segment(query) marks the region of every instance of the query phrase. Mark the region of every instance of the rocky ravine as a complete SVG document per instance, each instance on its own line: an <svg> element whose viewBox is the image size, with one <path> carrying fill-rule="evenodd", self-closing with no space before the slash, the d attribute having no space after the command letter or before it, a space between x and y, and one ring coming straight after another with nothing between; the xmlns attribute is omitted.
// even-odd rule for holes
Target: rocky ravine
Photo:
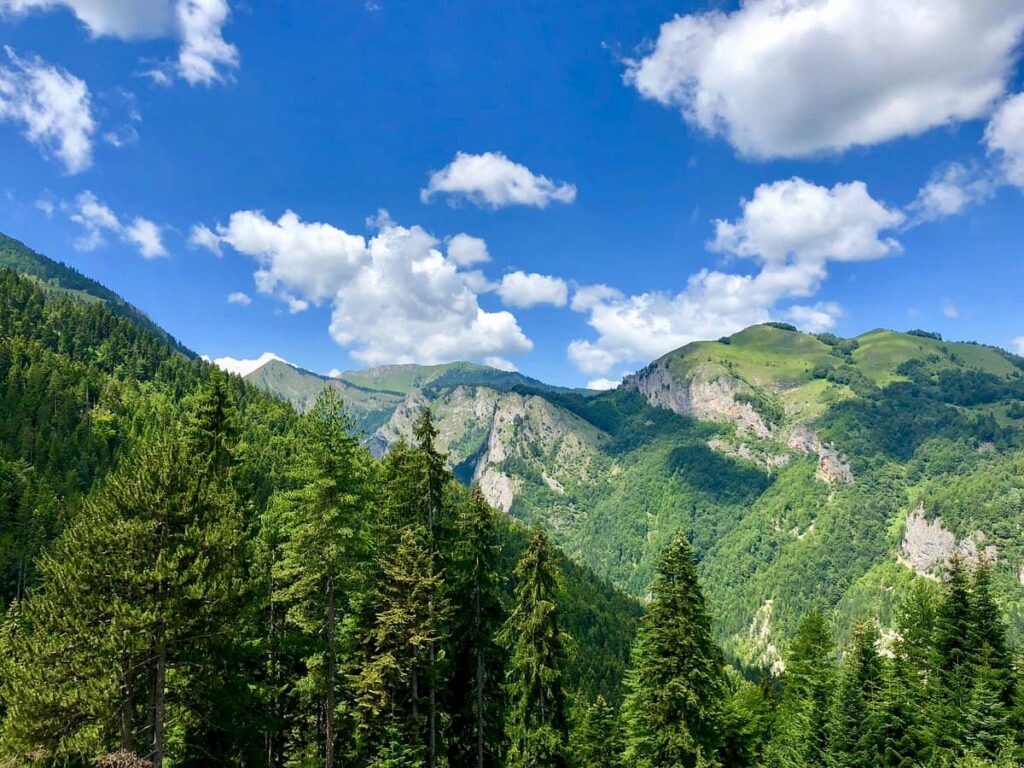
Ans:
<svg viewBox="0 0 1024 768"><path fill-rule="evenodd" d="M504 393L481 386L459 386L431 401L418 392L409 395L392 416L371 438L371 447L378 456L403 437L411 440L413 423L424 406L430 406L436 418L439 448L449 453L449 461L453 468L468 462L472 465L472 476L491 505L506 512L510 510L525 481L521 474L508 472L506 462L520 461L533 466L549 490L562 495L567 484L589 481L598 445L608 437L589 423L537 396L512 392Z"/></svg>

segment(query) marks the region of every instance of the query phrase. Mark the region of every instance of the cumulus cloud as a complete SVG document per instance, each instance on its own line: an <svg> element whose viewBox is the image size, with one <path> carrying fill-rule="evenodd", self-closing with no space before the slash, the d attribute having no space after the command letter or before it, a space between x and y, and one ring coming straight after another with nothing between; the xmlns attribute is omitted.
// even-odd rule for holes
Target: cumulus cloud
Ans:
<svg viewBox="0 0 1024 768"><path fill-rule="evenodd" d="M483 359L484 364L497 369L508 372L517 372L518 370L517 366L512 362L501 357L495 356L488 356Z"/></svg>
<svg viewBox="0 0 1024 768"><path fill-rule="evenodd" d="M1017 353L1024 356L1024 336L1021 336L1014 339L1012 343Z"/></svg>
<svg viewBox="0 0 1024 768"><path fill-rule="evenodd" d="M532 344L509 311L487 312L479 306L477 296L458 267L437 249L437 241L420 227L402 227L386 219L380 222L380 230L368 243L368 261L353 279L342 285L336 294L330 329L332 337L342 346L353 347L352 356L368 364L423 362L436 363L462 358L483 359L524 353L532 350Z"/></svg>
<svg viewBox="0 0 1024 768"><path fill-rule="evenodd" d="M227 298L228 303L244 306L250 305L252 300L245 292L237 291L229 294Z"/></svg>
<svg viewBox="0 0 1024 768"><path fill-rule="evenodd" d="M621 384L621 380L616 380L605 378L597 378L587 382L586 387L587 389L603 391L611 390L616 388Z"/></svg>
<svg viewBox="0 0 1024 768"><path fill-rule="evenodd" d="M449 239L446 256L439 248L440 242L420 227L400 227L383 211L368 222L378 229L371 237L351 234L328 223L304 221L290 210L274 222L258 211L239 211L231 215L227 225L193 227L191 241L211 249L226 245L254 259L259 266L254 276L258 291L276 296L294 312L330 301L332 312L329 332L338 344L351 350L351 357L369 364L402 363L437 363L460 359L483 360L496 367L513 368L507 357L528 352L533 345L508 311L488 312L479 306L478 293L493 288L479 272L461 268L480 261L487 248L483 241L464 235Z"/></svg>
<svg viewBox="0 0 1024 768"><path fill-rule="evenodd" d="M292 365L283 358L271 352L265 352L257 358L253 359L238 359L230 357L215 358L212 362L226 372L242 376L246 376L262 367L264 365L273 360Z"/></svg>
<svg viewBox="0 0 1024 768"><path fill-rule="evenodd" d="M794 157L871 145L956 122L985 116L1005 91L1024 24L1024 7L1016 0L749 0L731 13L717 11L679 16L663 24L653 49L643 58L628 61L624 80L645 97L680 110L687 121L710 134L723 136L742 154L758 158Z"/></svg>
<svg viewBox="0 0 1024 768"><path fill-rule="evenodd" d="M271 221L260 211L239 211L232 214L227 226L217 226L216 232L204 226L193 226L190 238L192 243L217 251L223 242L238 252L254 258L261 265L255 276L258 291L268 294L278 292L294 298L292 309L301 312L299 301L319 304L333 297L342 284L351 279L368 259L366 241L362 236L352 235L329 224L303 222L297 214L288 210L276 221Z"/></svg>
<svg viewBox="0 0 1024 768"><path fill-rule="evenodd" d="M814 331L831 329L841 309L834 303L786 303L816 295L827 275L829 262L853 262L880 258L899 250L899 243L882 233L900 226L905 216L872 199L861 181L824 188L796 178L759 186L750 200L741 201L742 215L734 221L718 220L711 250L754 261L759 270L749 275L704 269L690 276L680 292L655 291L626 297L604 286L578 289L571 307L589 315L588 322L597 333L596 340L576 339L568 347L568 358L583 372L593 375L604 374L623 362L649 360L692 341L730 334L778 315Z"/></svg>
<svg viewBox="0 0 1024 768"><path fill-rule="evenodd" d="M961 213L972 204L983 202L991 197L994 192L995 184L988 171L968 168L961 163L952 163L939 171L919 191L916 198L908 207L911 217L910 224L914 225Z"/></svg>
<svg viewBox="0 0 1024 768"><path fill-rule="evenodd" d="M124 40L174 38L180 42L177 60L159 66L147 73L157 83L170 85L172 73L193 85L208 85L224 80L232 69L237 68L239 61L237 48L224 40L222 30L229 17L230 9L226 0L0 0L0 14L17 15L31 11L64 8L72 12L94 38L107 36L116 37Z"/></svg>
<svg viewBox="0 0 1024 768"><path fill-rule="evenodd" d="M91 165L93 141L96 125L92 112L90 93L85 82L64 70L48 64L38 57L20 59L10 47L4 47L10 66L0 66L0 121L8 120L21 124L26 138L40 149L44 156L54 156L63 164L67 173L72 174L83 171Z"/></svg>
<svg viewBox="0 0 1024 768"><path fill-rule="evenodd" d="M819 302L813 305L794 305L785 310L784 317L801 330L810 333L820 333L828 331L834 328L836 321L843 313L842 307L834 302Z"/></svg>
<svg viewBox="0 0 1024 768"><path fill-rule="evenodd" d="M955 319L959 317L960 313L958 307L950 300L948 299L943 302L942 311L944 316L949 319Z"/></svg>
<svg viewBox="0 0 1024 768"><path fill-rule="evenodd" d="M422 202L429 202L437 195L445 195L451 203L465 200L482 207L500 208L515 205L520 205L544 208L552 202L574 203L578 191L572 183L554 181L544 176L537 175L524 165L513 162L500 152L488 152L477 155L458 152L452 162L444 168L431 174L428 184L420 193Z"/></svg>
<svg viewBox="0 0 1024 768"><path fill-rule="evenodd" d="M169 255L162 241L160 226L149 220L141 217L136 217L127 225L123 224L115 213L91 192L87 190L78 195L73 203L62 203L62 209L68 212L70 220L82 227L83 233L75 242L75 247L83 251L90 251L105 245L108 233L114 235L124 242L131 244L144 258L149 259L164 257Z"/></svg>
<svg viewBox="0 0 1024 768"><path fill-rule="evenodd" d="M568 297L568 285L563 279L534 273L526 273L522 271L516 271L505 275L496 289L504 304L511 307L527 308L542 304L549 304L560 307L566 306Z"/></svg>
<svg viewBox="0 0 1024 768"><path fill-rule="evenodd" d="M490 261L490 257L485 240L461 232L447 240L447 255L452 262L460 266L467 266Z"/></svg>
<svg viewBox="0 0 1024 768"><path fill-rule="evenodd" d="M1024 93L1019 93L1005 100L1000 106L988 124L985 134L985 143L989 152L998 157L1006 181L1024 189Z"/></svg>
<svg viewBox="0 0 1024 768"><path fill-rule="evenodd" d="M239 56L237 48L223 39L222 30L229 16L229 7L226 0L179 0L175 12L182 39L182 43L177 62L177 69L181 77L192 85L209 85L224 80L227 72L239 66Z"/></svg>

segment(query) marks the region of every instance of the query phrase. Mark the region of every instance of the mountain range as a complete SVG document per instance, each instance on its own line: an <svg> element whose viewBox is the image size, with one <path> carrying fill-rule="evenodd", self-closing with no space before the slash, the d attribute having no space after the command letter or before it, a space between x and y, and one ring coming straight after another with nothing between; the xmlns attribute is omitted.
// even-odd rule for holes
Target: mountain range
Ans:
<svg viewBox="0 0 1024 768"><path fill-rule="evenodd" d="M887 625L897 602L916 578L938 579L951 558L995 560L998 591L1017 640L1024 635L1024 358L984 344L946 341L926 331L874 330L851 339L803 333L786 324L765 324L720 339L691 343L654 361L607 392L555 387L520 374L465 362L431 366L395 365L326 377L274 359L245 376L246 381L305 411L326 387L338 390L360 435L378 457L411 434L413 420L425 406L433 409L440 443L458 480L479 485L490 504L526 524L541 523L570 558L638 599L647 596L657 555L680 529L687 531L725 649L751 665L777 666L802 614L820 608L833 616L841 639L859 617L874 613ZM129 304L102 286L8 238L1 238L0 264L30 276L49 291L107 304L113 311L171 343L185 356L195 356Z"/></svg>

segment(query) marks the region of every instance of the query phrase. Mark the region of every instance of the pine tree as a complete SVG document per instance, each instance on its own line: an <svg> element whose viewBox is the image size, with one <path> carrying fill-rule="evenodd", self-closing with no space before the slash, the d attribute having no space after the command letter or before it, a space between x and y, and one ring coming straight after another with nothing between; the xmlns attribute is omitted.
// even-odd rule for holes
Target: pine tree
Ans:
<svg viewBox="0 0 1024 768"><path fill-rule="evenodd" d="M276 498L284 525L279 561L275 564L275 581L280 585L275 598L287 606L287 620L307 636L310 648L305 659L308 686L315 694L322 723L322 758L325 768L335 765L338 742L337 706L339 682L339 631L347 609L347 592L361 548L358 528L367 513L373 474L367 452L357 444L337 393L329 387L302 421L301 443L293 480L296 487Z"/></svg>
<svg viewBox="0 0 1024 768"><path fill-rule="evenodd" d="M89 498L77 518L40 564L41 586L12 615L5 632L7 662L3 678L3 699L11 704L5 724L4 741L19 748L96 754L114 745L142 752L159 768L165 760L168 692L173 677L176 707L202 715L187 693L190 684L218 659L210 650L231 633L224 619L243 589L238 566L238 542L244 538L237 509L223 490L200 481L191 456L165 430L139 445ZM116 733L105 731L101 724L118 723Z"/></svg>
<svg viewBox="0 0 1024 768"><path fill-rule="evenodd" d="M461 505L457 529L457 543L451 568L450 589L453 619L451 631L453 667L450 684L452 720L450 745L451 765L484 767L501 765L504 653L495 638L505 619L501 598L502 577L499 572L498 559L500 552L496 515L487 503L478 487L473 487L469 499Z"/></svg>
<svg viewBox="0 0 1024 768"><path fill-rule="evenodd" d="M506 681L508 708L506 719L506 737L509 743L506 765L510 768L565 768L568 764L566 701L563 686L567 638L560 629L557 602L559 583L555 553L540 528L534 530L528 547L515 570L517 581L514 604L500 636L509 653Z"/></svg>
<svg viewBox="0 0 1024 768"><path fill-rule="evenodd" d="M626 763L641 768L691 768L714 764L722 735L722 709L724 694L723 668L720 652L713 639L711 624L685 535L681 532L662 555L656 574L652 594L637 636L624 708L627 737Z"/></svg>
<svg viewBox="0 0 1024 768"><path fill-rule="evenodd" d="M570 739L575 768L623 768L624 736L622 725L617 712L605 699L602 695L598 696L592 704L581 703L582 714L572 731Z"/></svg>

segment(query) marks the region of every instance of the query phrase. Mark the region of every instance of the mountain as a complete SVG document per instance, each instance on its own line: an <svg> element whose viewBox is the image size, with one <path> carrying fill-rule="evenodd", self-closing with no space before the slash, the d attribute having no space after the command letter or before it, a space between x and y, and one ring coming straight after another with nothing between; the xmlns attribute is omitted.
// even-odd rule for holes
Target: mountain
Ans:
<svg viewBox="0 0 1024 768"><path fill-rule="evenodd" d="M571 556L640 598L648 591L656 555L681 527L691 535L722 643L751 663L774 664L801 616L813 607L832 612L843 634L865 612L876 612L887 620L901 593L917 578L935 578L954 553L975 561L985 555L998 559L999 586L1018 637L1024 634L1024 453L1024 358L981 344L944 341L933 333L876 330L851 339L801 333L784 324L754 326L727 338L694 343L663 356L630 377L615 391L589 394L502 380L495 371L477 366L386 367L330 380L304 378L303 401L291 390L275 389L259 371L250 378L303 407L318 386L367 386L368 390L350 390L350 407L362 415L367 391L392 398L376 400L373 420L361 415L372 448L379 454L411 432L411 423L422 407L430 406L437 417L441 445L460 480L479 483L490 503L526 523L542 522Z"/></svg>
<svg viewBox="0 0 1024 768"><path fill-rule="evenodd" d="M197 397L217 370L196 356L181 354L182 347L121 298L99 284L6 238L0 266L0 614L37 583L35 562L51 547L82 507L82 502L137 444L145 442L170 418L189 418ZM572 690L618 698L641 605L588 568L557 554L564 590L560 607L565 625L581 649L568 670ZM274 491L290 486L288 471L294 456L297 415L292 406L235 377L225 377L235 407L240 446L239 485L246 490L244 510L249 528L256 529ZM257 381L310 403L326 385L338 387L347 401L361 406L365 425L384 422L404 399L404 395L332 380L273 360L257 372ZM507 520L500 527L502 569L510 574L529 542L529 532ZM241 549L257 548L255 542L244 542Z"/></svg>
<svg viewBox="0 0 1024 768"><path fill-rule="evenodd" d="M154 322L143 312L106 287L61 263L34 251L21 242L0 232L0 269L9 269L37 281L45 291L86 302L101 302L110 308L115 315L127 318L143 329L155 335L172 346L177 351L189 357L195 357L194 353L189 350Z"/></svg>

